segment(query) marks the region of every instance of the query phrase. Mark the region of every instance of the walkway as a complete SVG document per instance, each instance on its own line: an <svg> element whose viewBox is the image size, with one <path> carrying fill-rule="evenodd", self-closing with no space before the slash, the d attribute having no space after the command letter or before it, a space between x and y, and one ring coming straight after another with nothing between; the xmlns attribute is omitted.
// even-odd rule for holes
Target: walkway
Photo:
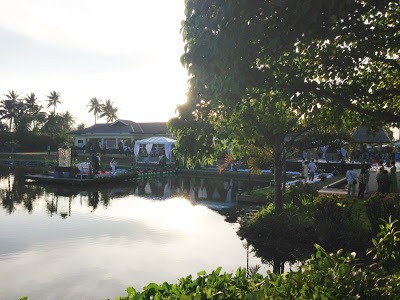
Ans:
<svg viewBox="0 0 400 300"><path fill-rule="evenodd" d="M370 170L370 177L368 185L368 191L369 193L373 193L378 191L378 187L376 179L376 174L377 164L373 164ZM340 194L347 195L347 188L329 188L325 187L319 191L320 193L329 194ZM400 193L400 162L396 162L397 174L398 187L399 187L398 193ZM358 175L360 171L359 169L358 169L359 170L355 170ZM356 188L356 193L358 193L358 185ZM389 170L390 169L386 167L385 169Z"/></svg>

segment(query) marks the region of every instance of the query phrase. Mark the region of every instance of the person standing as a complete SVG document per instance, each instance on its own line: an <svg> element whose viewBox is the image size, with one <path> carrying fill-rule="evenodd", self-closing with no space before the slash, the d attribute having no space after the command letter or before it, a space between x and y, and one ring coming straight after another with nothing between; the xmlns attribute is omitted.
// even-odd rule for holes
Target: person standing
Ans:
<svg viewBox="0 0 400 300"><path fill-rule="evenodd" d="M101 171L100 170L100 166L101 162L100 153L97 153L97 157L96 155L97 159L97 172Z"/></svg>
<svg viewBox="0 0 400 300"><path fill-rule="evenodd" d="M379 178L379 185L378 190L379 192L384 194L388 194L390 189L391 179L387 170L384 170L382 174Z"/></svg>
<svg viewBox="0 0 400 300"><path fill-rule="evenodd" d="M355 194L355 189L357 182L356 180L357 176L356 172L354 171L352 166L351 165L349 169L346 173L346 177L348 185L348 187L347 196L351 196L350 195L354 196Z"/></svg>
<svg viewBox="0 0 400 300"><path fill-rule="evenodd" d="M391 161L390 166L391 164L390 173L390 185L389 192L392 193L397 193L398 187L397 180L397 176L396 171L395 161Z"/></svg>
<svg viewBox="0 0 400 300"><path fill-rule="evenodd" d="M364 167L363 167L360 172L359 177L358 175L359 183L358 198L362 199L364 198L364 194L369 181L369 173L368 173L366 168Z"/></svg>
<svg viewBox="0 0 400 300"><path fill-rule="evenodd" d="M98 153L97 156L94 152L92 155L93 172L94 175L98 174L100 167L100 157Z"/></svg>
<svg viewBox="0 0 400 300"><path fill-rule="evenodd" d="M381 192L382 192L382 187L380 186L381 182L381 180L380 179L383 174L384 170L385 170L384 168L383 161L379 161L378 164L378 166L376 172L376 179L378 187L378 191Z"/></svg>
<svg viewBox="0 0 400 300"><path fill-rule="evenodd" d="M366 175L365 173L365 175L367 179L367 183L365 187L365 191L364 194L368 194L369 192L369 182L370 174L369 170L371 166L370 165L366 165L365 168Z"/></svg>
<svg viewBox="0 0 400 300"><path fill-rule="evenodd" d="M317 167L314 161L314 159L311 159L311 161L308 166L309 177L308 175L309 182L310 181L314 181L314 178Z"/></svg>
<svg viewBox="0 0 400 300"><path fill-rule="evenodd" d="M303 175L306 181L308 178L308 161L303 160L302 163L302 169Z"/></svg>
<svg viewBox="0 0 400 300"><path fill-rule="evenodd" d="M113 157L110 163L112 175L113 174L115 173L117 163Z"/></svg>

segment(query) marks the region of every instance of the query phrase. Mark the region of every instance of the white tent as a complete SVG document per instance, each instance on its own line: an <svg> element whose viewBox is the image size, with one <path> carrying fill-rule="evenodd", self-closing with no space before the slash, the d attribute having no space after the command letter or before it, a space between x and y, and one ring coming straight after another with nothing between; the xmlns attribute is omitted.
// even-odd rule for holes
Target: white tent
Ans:
<svg viewBox="0 0 400 300"><path fill-rule="evenodd" d="M162 137L152 137L146 139L135 141L134 150L134 155L137 157L139 154L139 149L140 145L145 145L148 155L150 155L151 150L153 146L153 145L157 145L160 144L164 145L166 158L170 160L172 147L176 140L170 138Z"/></svg>

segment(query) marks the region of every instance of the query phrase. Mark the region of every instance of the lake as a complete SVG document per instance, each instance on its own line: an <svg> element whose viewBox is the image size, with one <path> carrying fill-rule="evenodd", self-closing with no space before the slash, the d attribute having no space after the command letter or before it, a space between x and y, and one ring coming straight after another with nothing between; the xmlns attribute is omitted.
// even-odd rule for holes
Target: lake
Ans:
<svg viewBox="0 0 400 300"><path fill-rule="evenodd" d="M264 273L270 266L262 264L261 259L252 255L236 234L237 222L228 222L221 209L235 205L235 196L238 192L264 183L244 182L227 179L180 176L149 179L117 186L96 188L75 188L26 184L23 177L25 170L0 168L0 193L2 200L0 211L0 299L17 299L26 295L30 300L41 299L111 299L126 295L125 288L132 286L139 290L151 282L161 283L165 281L175 283L182 277L190 275L197 277L197 272L203 270L208 273L220 266L223 272L233 272L239 267L261 265L260 273Z"/></svg>

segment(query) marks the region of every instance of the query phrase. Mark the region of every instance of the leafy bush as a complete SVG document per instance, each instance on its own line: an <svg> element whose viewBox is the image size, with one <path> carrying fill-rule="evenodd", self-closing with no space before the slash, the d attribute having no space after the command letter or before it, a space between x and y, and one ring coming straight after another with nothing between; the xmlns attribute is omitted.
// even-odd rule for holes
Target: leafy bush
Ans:
<svg viewBox="0 0 400 300"><path fill-rule="evenodd" d="M313 244L316 240L316 238L312 224L313 224L312 218L308 216L306 211L300 211L300 207L292 205L286 205L282 213L276 214L273 204L269 204L255 214L248 220L242 220L238 235L248 240L252 245L257 255L265 258L269 260L290 260L294 261L298 259L303 259L309 256L312 252L312 248Z"/></svg>
<svg viewBox="0 0 400 300"><path fill-rule="evenodd" d="M369 249L368 253L374 255L373 259L382 267L384 268L386 272L391 273L395 272L400 270L400 233L399 229L395 226L398 220L392 221L390 216L388 222L383 221L383 223L379 225L380 229L377 235L377 238L371 239L374 247Z"/></svg>
<svg viewBox="0 0 400 300"><path fill-rule="evenodd" d="M386 220L390 217L393 219L400 219L400 194L386 194L386 195L379 193L374 193L369 197L365 200L366 212L372 227L373 232L377 233L380 229L381 218Z"/></svg>
<svg viewBox="0 0 400 300"><path fill-rule="evenodd" d="M274 192L273 188L269 187L264 187L266 188L262 188L250 191L248 194L253 197L255 198L259 198L266 199L264 200L268 203L273 203L274 201Z"/></svg>
<svg viewBox="0 0 400 300"><path fill-rule="evenodd" d="M142 292L137 292L132 286L127 289L128 297L123 297L117 299L121 300L146 299L245 299L247 294L254 295L258 299L262 299L263 292L260 288L264 281L264 277L257 273L248 278L245 269L239 268L235 274L227 273L221 273L221 267L207 275L205 271L199 271L197 279L192 279L192 275L180 279L178 284L169 284L165 282L160 285L155 283L151 283L145 287Z"/></svg>
<svg viewBox="0 0 400 300"><path fill-rule="evenodd" d="M314 212L315 220L314 226L318 233L319 241L325 243L336 244L338 239L341 240L346 240L347 238L346 234L351 222L351 208L352 200L349 199L342 196L328 194L330 195L322 195L315 199L315 208Z"/></svg>
<svg viewBox="0 0 400 300"><path fill-rule="evenodd" d="M363 251L370 246L372 236L371 225L366 213L364 203L356 199L334 194L321 194L315 197L316 192L307 184L301 184L293 187L286 192L283 213L276 214L273 204L269 204L253 215L251 219L243 219L238 234L249 241L256 250L257 255L270 259L278 259L291 260L295 258L300 259L310 255L314 243L319 243L330 251L339 248ZM291 199L295 199L296 205L289 203Z"/></svg>
<svg viewBox="0 0 400 300"><path fill-rule="evenodd" d="M296 205L300 205L303 201L301 200L312 199L318 196L318 192L315 188L315 187L309 184L305 184L302 182L296 182L295 184L288 187L284 194L284 202L287 203L292 203Z"/></svg>

